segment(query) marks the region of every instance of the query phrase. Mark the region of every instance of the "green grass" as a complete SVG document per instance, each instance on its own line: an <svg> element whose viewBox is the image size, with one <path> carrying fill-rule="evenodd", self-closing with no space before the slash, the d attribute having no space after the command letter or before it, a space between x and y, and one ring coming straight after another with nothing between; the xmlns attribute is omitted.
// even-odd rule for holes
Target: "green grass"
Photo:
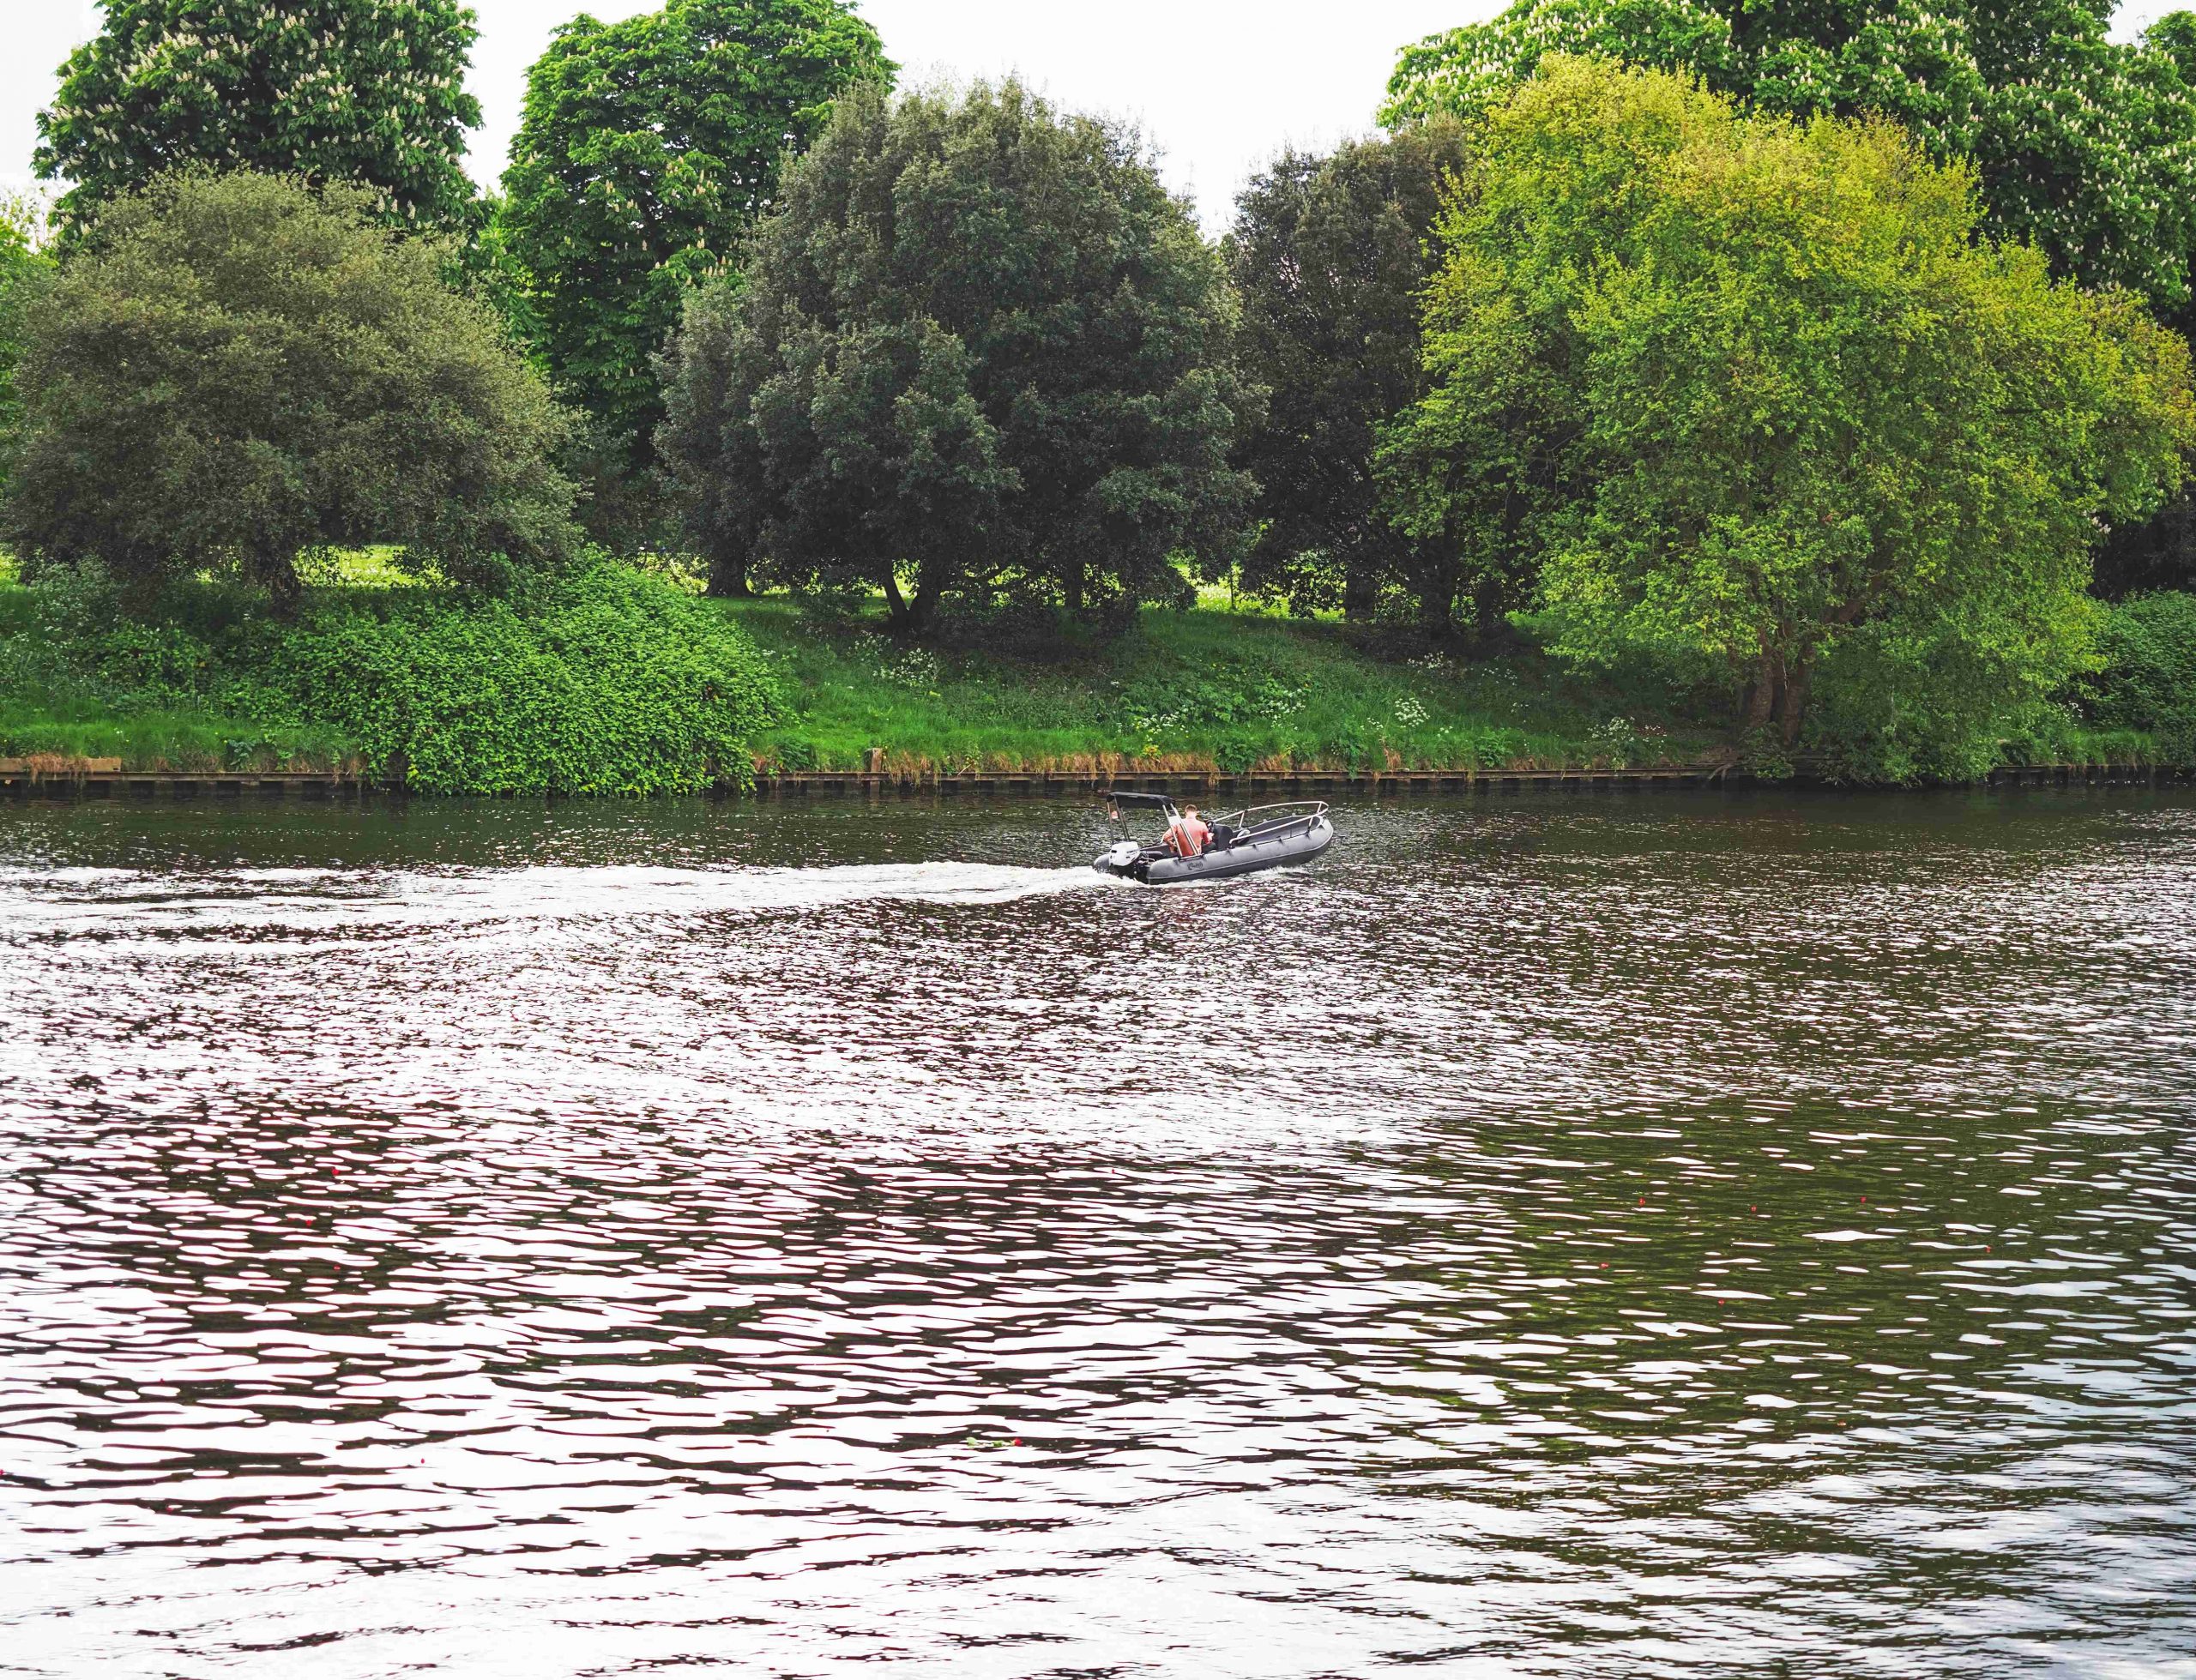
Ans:
<svg viewBox="0 0 2196 1680"><path fill-rule="evenodd" d="M43 654L29 592L17 582L13 560L0 553L0 757L120 760L124 769L195 771L284 768L327 770L351 768L354 756L341 732L299 724L298 720L219 712L196 706L139 702L118 704L114 697L72 689Z"/></svg>
<svg viewBox="0 0 2196 1680"><path fill-rule="evenodd" d="M967 629L932 647L910 646L887 635L880 609L821 608L783 598L709 604L744 627L772 662L792 710L752 743L764 769L857 769L877 748L896 774L1017 770L1210 773L1683 766L1730 750L1728 728L1707 708L1688 714L1650 673L1590 680L1547 658L1526 638L1493 659L1461 659L1401 637L1377 640L1332 620L1289 619L1207 588L1193 610L1146 609L1126 633L1109 638L1050 623ZM0 554L0 757L116 758L132 771L358 768L360 749L341 731L299 720L271 695L206 683L228 709L190 705L156 686L102 691L51 679L32 619L32 600ZM2087 728L2062 709L2045 738L2006 742L2006 761L2137 764L2154 762L2157 744L2140 732ZM333 557L318 589L386 589L403 583L382 551Z"/></svg>
<svg viewBox="0 0 2196 1680"><path fill-rule="evenodd" d="M125 769L143 771L328 770L352 768L355 754L340 734L329 731L192 710L147 709L121 715L92 702L0 695L0 757L118 758Z"/></svg>
<svg viewBox="0 0 2196 1680"><path fill-rule="evenodd" d="M882 749L894 770L1085 769L1133 764L1176 770L1469 768L1512 766L1640 766L1689 762L1716 745L1720 734L1619 683L1581 681L1529 647L1484 662L1395 648L1381 658L1340 625L1202 606L1192 611L1147 608L1125 635L1059 647L1056 630L1043 654L983 642L933 649L906 646L887 636L878 615L812 613L787 600L721 604L775 661L798 713L757 744L765 765L787 769L860 768L868 748Z"/></svg>

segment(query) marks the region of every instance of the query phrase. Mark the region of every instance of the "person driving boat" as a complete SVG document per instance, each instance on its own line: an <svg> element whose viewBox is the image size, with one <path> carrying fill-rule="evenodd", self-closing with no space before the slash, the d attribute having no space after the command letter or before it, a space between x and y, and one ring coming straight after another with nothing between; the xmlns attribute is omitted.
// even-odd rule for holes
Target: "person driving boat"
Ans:
<svg viewBox="0 0 2196 1680"><path fill-rule="evenodd" d="M1180 858L1192 858L1201 857L1212 839L1212 830L1202 821L1196 806L1186 806L1170 822L1161 843Z"/></svg>

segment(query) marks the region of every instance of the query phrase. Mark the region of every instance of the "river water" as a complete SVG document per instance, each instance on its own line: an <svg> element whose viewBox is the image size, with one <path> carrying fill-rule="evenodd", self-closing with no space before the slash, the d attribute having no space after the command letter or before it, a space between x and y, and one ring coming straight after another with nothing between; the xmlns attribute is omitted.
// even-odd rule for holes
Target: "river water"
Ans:
<svg viewBox="0 0 2196 1680"><path fill-rule="evenodd" d="M1340 812L1340 844L1310 870L1168 892L1106 882L1080 867L1103 836L1087 811L1028 806L0 805L0 1675L577 1677L716 1668L743 1676L1157 1677L2196 1676L2196 798L2175 793L1877 798L1754 794L1512 798Z"/></svg>

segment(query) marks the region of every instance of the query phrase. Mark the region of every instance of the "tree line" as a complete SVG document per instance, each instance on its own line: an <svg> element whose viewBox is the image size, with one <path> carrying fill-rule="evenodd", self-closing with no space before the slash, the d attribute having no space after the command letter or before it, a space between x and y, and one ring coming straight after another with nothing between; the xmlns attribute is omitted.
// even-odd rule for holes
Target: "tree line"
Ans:
<svg viewBox="0 0 2196 1680"><path fill-rule="evenodd" d="M768 587L875 591L910 634L953 605L1116 615L1216 577L1288 605L1491 641L1527 613L1553 648L1582 663L1642 658L1728 694L1735 722L1792 745L1825 706L1861 732L1991 712L2056 691L2090 659L2100 556L2107 589L2185 585L2196 572L2185 471L2196 432L2187 342L2196 262L2196 18L2178 13L2121 45L2094 0L1535 0L1403 51L1377 137L1276 160L1245 189L1227 235L1208 241L1135 132L1004 85L899 91L882 41L842 0L682 0L615 25L575 19L536 63L500 190L476 193L458 163L479 111L462 87L475 26L455 0L113 0L41 119L40 171L67 184L47 244L20 217L0 234L0 383L7 539L29 568L92 561L147 589L211 569L241 572L290 611L321 551L385 541L420 574L488 590L599 547L697 553L716 594Z"/></svg>

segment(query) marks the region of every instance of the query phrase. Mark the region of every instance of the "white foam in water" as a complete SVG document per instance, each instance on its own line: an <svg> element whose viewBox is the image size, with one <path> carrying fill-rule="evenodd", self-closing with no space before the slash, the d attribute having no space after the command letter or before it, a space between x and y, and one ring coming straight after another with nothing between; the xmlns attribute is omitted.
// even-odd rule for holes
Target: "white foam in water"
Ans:
<svg viewBox="0 0 2196 1680"><path fill-rule="evenodd" d="M640 866L542 867L461 876L416 875L395 877L394 900L422 911L505 918L684 914L810 907L886 899L955 903L995 903L1047 894L1105 887L1112 880L1086 868L1060 869L938 862L801 868L685 870Z"/></svg>
<svg viewBox="0 0 2196 1680"><path fill-rule="evenodd" d="M181 878L113 870L12 870L0 872L0 914L13 936L184 930L209 932L251 928L404 926L771 912L890 900L984 904L1125 884L1085 868L1046 869L956 861L801 868L682 869L646 866L534 866L510 870L462 873L240 870Z"/></svg>

